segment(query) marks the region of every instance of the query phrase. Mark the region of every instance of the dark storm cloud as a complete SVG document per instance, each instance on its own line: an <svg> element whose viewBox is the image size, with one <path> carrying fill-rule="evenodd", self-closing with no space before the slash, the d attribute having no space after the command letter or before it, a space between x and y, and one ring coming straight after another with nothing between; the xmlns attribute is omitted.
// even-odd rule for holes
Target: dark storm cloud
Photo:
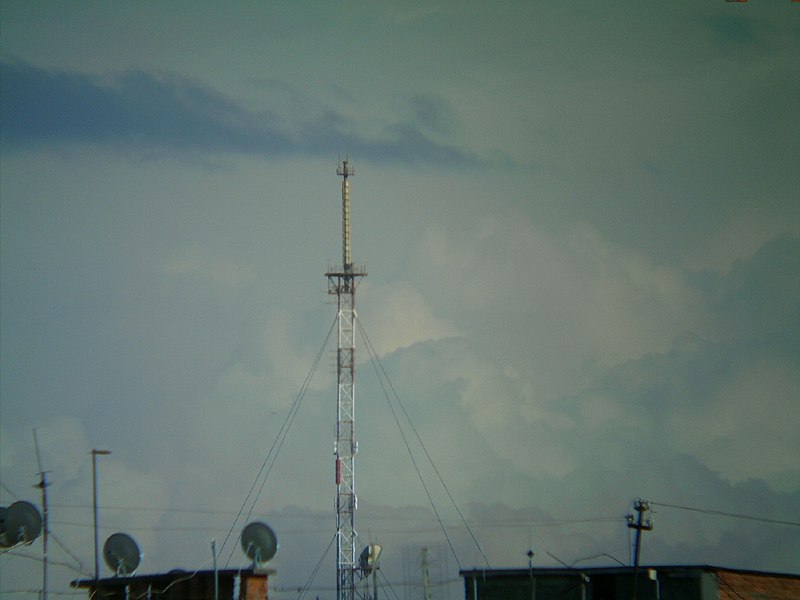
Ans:
<svg viewBox="0 0 800 600"><path fill-rule="evenodd" d="M379 163L406 163L427 162L450 167L480 163L477 157L454 146L437 142L424 133L418 125L402 122L388 124L376 139L355 134L358 124L330 110L320 120L291 125L281 122L275 114L250 112L215 90L201 83L168 73L156 74L130 69L105 81L76 71L43 69L21 61L2 63L2 136L7 148L72 143L101 144L141 151L171 150L180 154L209 153L279 156L336 154L343 149Z"/></svg>
<svg viewBox="0 0 800 600"><path fill-rule="evenodd" d="M448 134L453 132L455 128L455 110L444 99L432 96L416 95L411 99L410 104L416 119L419 123L430 131L437 133Z"/></svg>
<svg viewBox="0 0 800 600"><path fill-rule="evenodd" d="M75 71L43 69L18 61L2 63L2 134L6 142L16 145L76 142L167 148L183 151L233 152L271 154L291 151L292 143L273 126L269 115L251 115L221 95L197 83L172 75L155 75L132 69L118 75L107 84Z"/></svg>

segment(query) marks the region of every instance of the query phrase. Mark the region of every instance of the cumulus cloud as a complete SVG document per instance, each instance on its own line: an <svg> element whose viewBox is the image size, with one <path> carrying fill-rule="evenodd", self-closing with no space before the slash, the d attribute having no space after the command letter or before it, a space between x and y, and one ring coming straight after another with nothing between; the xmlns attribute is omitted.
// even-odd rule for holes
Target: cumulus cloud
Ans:
<svg viewBox="0 0 800 600"><path fill-rule="evenodd" d="M437 310L445 311L456 327L476 329L486 348L505 368L530 374L541 400L574 390L587 383L586 375L650 352L664 352L680 332L704 330L708 308L684 272L672 266L657 264L643 254L605 239L597 230L583 222L557 236L535 227L525 218L491 218L473 222L460 222L458 228L429 228L420 244L416 264L423 281L417 285L435 298Z"/></svg>
<svg viewBox="0 0 800 600"><path fill-rule="evenodd" d="M426 281L448 282L429 296L464 333L456 338L427 341L398 351L385 359L408 393L411 410L437 457L448 465L448 472L470 472L470 484L457 477L458 493L472 498L489 488L524 507L528 501L545 510L589 510L641 495L746 514L755 512L777 519L789 519L797 510L797 424L800 420L796 400L800 354L795 343L800 299L796 282L798 239L773 239L727 273L695 273L652 263L634 252L602 240L594 230L580 226L561 239L508 224L502 237L490 225L467 232L428 230L424 243ZM536 335L547 323L531 309L505 307L504 293L524 295L536 306L537 294L547 294L552 320L574 324L575 336L590 330L594 320L603 334L583 336L580 350L591 368L580 374L580 362L572 362L565 371L581 381L578 393L542 394L541 383L554 374L534 363L529 370L514 355L549 357L570 357L562 346L552 347L558 336ZM672 516L653 554L674 561L689 544L726 558L726 564L746 566L756 545L747 543L739 553L725 547L740 526L736 521L709 523L700 530L686 513ZM606 551L615 543L609 535L592 534L583 543L566 545L571 556ZM792 528L774 526L768 537L779 547L791 546ZM613 353L619 332L630 332L625 353ZM499 324L514 313L522 335ZM780 560L787 570L795 567L775 550L764 561ZM457 242L468 234L482 242L472 249ZM521 266L518 275L506 263ZM772 500L752 501L762 495Z"/></svg>
<svg viewBox="0 0 800 600"><path fill-rule="evenodd" d="M401 282L379 285L373 285L366 282L360 286L365 301L365 314L369 314L369 338L378 354L384 355L422 341L435 340L458 335L456 328L448 322L444 316L437 316L422 294L407 282Z"/></svg>

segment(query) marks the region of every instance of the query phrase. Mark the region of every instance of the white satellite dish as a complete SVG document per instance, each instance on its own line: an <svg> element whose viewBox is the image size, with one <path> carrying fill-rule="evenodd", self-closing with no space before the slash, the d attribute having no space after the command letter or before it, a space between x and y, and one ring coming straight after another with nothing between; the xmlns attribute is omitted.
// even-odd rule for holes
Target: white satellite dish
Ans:
<svg viewBox="0 0 800 600"><path fill-rule="evenodd" d="M117 576L125 576L133 573L139 565L141 559L141 555L138 546L132 537L124 533L114 533L106 541L103 548L103 554L106 564L114 571Z"/></svg>
<svg viewBox="0 0 800 600"><path fill-rule="evenodd" d="M20 543L31 544L42 532L42 518L37 508L28 501L18 501L13 503L6 509L0 510L0 546L9 547Z"/></svg>
<svg viewBox="0 0 800 600"><path fill-rule="evenodd" d="M267 524L260 522L252 522L245 527L242 531L241 538L241 546L245 554L256 564L263 564L269 562L276 554L279 546L277 537L274 531Z"/></svg>

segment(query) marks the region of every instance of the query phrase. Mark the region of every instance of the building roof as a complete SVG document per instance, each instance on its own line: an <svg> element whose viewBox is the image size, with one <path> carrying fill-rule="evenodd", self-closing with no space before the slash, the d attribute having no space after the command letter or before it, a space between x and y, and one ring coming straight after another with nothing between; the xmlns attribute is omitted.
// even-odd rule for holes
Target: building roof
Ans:
<svg viewBox="0 0 800 600"><path fill-rule="evenodd" d="M640 565L639 570L645 572L650 569L662 572L685 572L690 571L713 572L722 572L796 579L800 580L800 573L789 573L769 572L754 570L729 568L704 564L699 565ZM596 574L612 574L629 573L634 570L633 566L581 567L534 567L532 569L536 575L552 575L557 576L561 575ZM463 577L481 576L486 577L504 577L529 576L530 572L529 567L516 567L514 568L499 568L489 569L477 568L460 570L459 574Z"/></svg>

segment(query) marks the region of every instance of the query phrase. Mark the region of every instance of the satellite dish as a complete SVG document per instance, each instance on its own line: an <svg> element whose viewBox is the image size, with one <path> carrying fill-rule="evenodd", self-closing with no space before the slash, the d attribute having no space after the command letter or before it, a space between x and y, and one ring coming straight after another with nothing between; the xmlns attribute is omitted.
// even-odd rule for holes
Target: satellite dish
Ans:
<svg viewBox="0 0 800 600"><path fill-rule="evenodd" d="M7 509L3 509L0 513L0 546L10 547L19 543L30 544L41 534L42 524L41 514L34 505L26 501L18 501L11 504Z"/></svg>
<svg viewBox="0 0 800 600"><path fill-rule="evenodd" d="M6 507L0 507L0 547L5 547L9 545L6 538L5 522L7 514L8 508Z"/></svg>
<svg viewBox="0 0 800 600"><path fill-rule="evenodd" d="M366 573L372 572L373 570L378 568L379 559L381 554L382 548L379 544L371 544L364 548L360 556L360 568Z"/></svg>
<svg viewBox="0 0 800 600"><path fill-rule="evenodd" d="M276 534L269 526L261 522L252 522L245 527L242 531L241 538L241 545L244 552L255 564L261 564L269 562L276 554L279 546Z"/></svg>
<svg viewBox="0 0 800 600"><path fill-rule="evenodd" d="M133 573L139 565L141 559L141 555L138 546L132 537L124 533L114 533L106 541L103 548L103 554L106 564L118 575L124 576Z"/></svg>

